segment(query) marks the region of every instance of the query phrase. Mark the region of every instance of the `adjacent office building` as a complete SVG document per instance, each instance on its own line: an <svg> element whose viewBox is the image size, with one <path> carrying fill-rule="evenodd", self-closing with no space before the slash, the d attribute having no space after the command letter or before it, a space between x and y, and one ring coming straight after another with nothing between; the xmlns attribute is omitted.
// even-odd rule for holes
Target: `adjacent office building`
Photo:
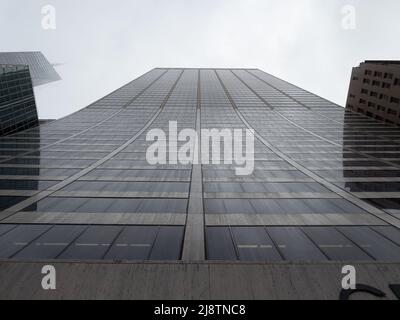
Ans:
<svg viewBox="0 0 400 320"><path fill-rule="evenodd" d="M0 64L11 65L25 65L29 66L30 71L32 79L33 86L38 86L52 82L60 80L61 78L52 65L41 52L0 52Z"/></svg>
<svg viewBox="0 0 400 320"><path fill-rule="evenodd" d="M157 68L70 116L0 139L0 174L0 258L10 261L73 261L77 262L104 261L111 262L180 261L201 264L189 276L196 277L217 270L197 282L191 281L193 295L203 287L204 291L221 289L221 293L210 297L223 297L251 287L252 297L264 297L254 286L261 286L269 277L256 275L251 263L268 262L278 265L282 262L303 263L347 262L376 264L400 262L400 129L343 108L324 99L257 69L179 69ZM149 130L159 128L168 133L170 121L177 121L177 131L184 129L253 129L255 133L254 171L248 176L236 176L236 164L149 164L145 154L152 142L145 140ZM181 265L169 265L158 279L154 274L164 264L142 265L137 281L157 281L161 293L180 283ZM108 283L110 287L119 283L122 287L134 279L129 272L125 278L122 266L118 277ZM145 295L152 286L145 285L140 289L131 290L129 294ZM210 278L216 280L214 289L204 289ZM221 270L213 264L216 260L226 263ZM147 268L153 268L148 278L142 272ZM69 264L68 274L72 277L74 264ZM101 269L98 280L108 277ZM90 275L95 277L96 271L91 268ZM172 290L177 298L180 289ZM323 272L322 277L333 273ZM332 288L323 284L320 288Z"/></svg>
<svg viewBox="0 0 400 320"><path fill-rule="evenodd" d="M30 74L28 66L20 65L0 65L0 136L6 135L21 131L38 125L38 117Z"/></svg>
<svg viewBox="0 0 400 320"><path fill-rule="evenodd" d="M346 105L347 109L364 114L369 117L392 124L400 125L400 61L386 61L370 60L362 63L357 67L353 68L350 85L347 103Z"/></svg>

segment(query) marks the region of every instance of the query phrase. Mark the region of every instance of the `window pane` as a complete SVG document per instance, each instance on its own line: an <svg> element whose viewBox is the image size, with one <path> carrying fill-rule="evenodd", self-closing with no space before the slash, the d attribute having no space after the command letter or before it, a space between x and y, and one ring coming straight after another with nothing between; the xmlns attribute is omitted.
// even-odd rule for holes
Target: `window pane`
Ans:
<svg viewBox="0 0 400 320"><path fill-rule="evenodd" d="M367 227L342 227L338 229L377 260L392 261L400 261L400 247L390 241L374 231Z"/></svg>
<svg viewBox="0 0 400 320"><path fill-rule="evenodd" d="M0 258L9 258L20 250L26 246L33 240L52 227L51 226L41 225L21 225L0 237Z"/></svg>
<svg viewBox="0 0 400 320"><path fill-rule="evenodd" d="M278 261L282 260L282 259L273 243L263 227L232 227L232 231L239 255L239 260L250 261Z"/></svg>
<svg viewBox="0 0 400 320"><path fill-rule="evenodd" d="M154 246L151 252L150 260L179 260L180 258L183 238L184 231L184 227L180 226L164 226L159 229Z"/></svg>
<svg viewBox="0 0 400 320"><path fill-rule="evenodd" d="M266 229L269 234L276 244L286 260L297 261L323 261L327 259L323 254L318 248L299 228L295 227L271 227Z"/></svg>
<svg viewBox="0 0 400 320"><path fill-rule="evenodd" d="M91 226L84 230L86 231L57 258L62 259L82 259L97 260L102 259L105 254L110 247L113 241L117 236L122 229L122 227L114 226Z"/></svg>
<svg viewBox="0 0 400 320"><path fill-rule="evenodd" d="M117 238L105 258L107 260L144 260L148 259L153 244L159 227L147 226L129 226L124 228L123 232Z"/></svg>
<svg viewBox="0 0 400 320"><path fill-rule="evenodd" d="M231 237L230 232L228 227L207 227L206 232L207 258L210 260L237 260L233 242Z"/></svg>
<svg viewBox="0 0 400 320"><path fill-rule="evenodd" d="M13 257L23 259L51 259L55 258L86 228L85 226L71 226L67 225L63 226L55 226L48 231L18 253Z"/></svg>
<svg viewBox="0 0 400 320"><path fill-rule="evenodd" d="M302 229L319 247L331 260L344 261L368 261L373 259L363 251L340 233L336 229L332 227L306 227Z"/></svg>

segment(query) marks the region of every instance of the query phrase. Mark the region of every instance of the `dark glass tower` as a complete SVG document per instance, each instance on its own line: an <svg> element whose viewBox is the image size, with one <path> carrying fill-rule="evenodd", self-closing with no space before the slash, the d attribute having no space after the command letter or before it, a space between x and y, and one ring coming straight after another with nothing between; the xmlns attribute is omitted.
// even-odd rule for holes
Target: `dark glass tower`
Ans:
<svg viewBox="0 0 400 320"><path fill-rule="evenodd" d="M28 66L18 65L0 65L0 136L6 135L27 129L38 125L38 117L32 85L31 78Z"/></svg>
<svg viewBox="0 0 400 320"><path fill-rule="evenodd" d="M173 260L196 261L210 260L268 262L293 261L400 261L400 130L348 110L257 69L174 69L156 68L76 113L62 119L1 139L0 187L1 191L0 236L0 258L14 260L66 259L75 261L106 260L112 261ZM177 121L178 129L233 128L255 130L255 171L249 176L238 176L231 164L173 164L151 165L146 161L146 151L151 142L145 141L148 130L159 128L168 131L169 121Z"/></svg>
<svg viewBox="0 0 400 320"><path fill-rule="evenodd" d="M41 52L0 52L0 64L19 65L28 65L31 74L33 86L39 86L51 82L61 80L60 76L58 74L52 65Z"/></svg>

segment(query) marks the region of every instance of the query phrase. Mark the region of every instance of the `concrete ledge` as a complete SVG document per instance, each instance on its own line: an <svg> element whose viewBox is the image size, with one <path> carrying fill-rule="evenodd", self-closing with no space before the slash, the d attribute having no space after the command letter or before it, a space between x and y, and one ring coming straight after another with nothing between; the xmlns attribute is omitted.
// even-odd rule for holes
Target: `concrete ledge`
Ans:
<svg viewBox="0 0 400 320"><path fill-rule="evenodd" d="M109 263L105 262L56 262L52 261L28 262L0 261L0 299L145 299L226 299L230 300L241 299L310 299L314 300L329 299L337 300L341 289L341 268L347 264L355 265L357 272L357 283L370 285L386 293L386 299L397 299L389 288L389 284L400 284L400 263L341 263L331 262L314 264L310 263L280 263L272 264L250 263L205 262L194 263L178 262ZM41 286L42 277L41 268L48 263L56 268L57 289L52 291L44 291ZM357 293L351 297L355 299L375 299L372 295Z"/></svg>

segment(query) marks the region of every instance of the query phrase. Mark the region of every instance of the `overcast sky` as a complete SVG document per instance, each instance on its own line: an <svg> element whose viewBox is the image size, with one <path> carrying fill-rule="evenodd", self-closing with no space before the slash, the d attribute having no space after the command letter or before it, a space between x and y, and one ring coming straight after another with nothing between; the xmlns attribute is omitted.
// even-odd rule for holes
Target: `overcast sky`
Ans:
<svg viewBox="0 0 400 320"><path fill-rule="evenodd" d="M248 67L261 69L344 106L352 67L367 59L400 59L400 0L195 0L83 0L0 0L1 51L42 51L52 63L63 63L56 69L64 80L35 88L38 109L40 118L60 118L89 104L154 67ZM42 9L43 5L52 5L56 10L56 30L46 30L42 28ZM354 5L356 16L355 29L344 29L342 23L345 16L341 9L347 5Z"/></svg>

